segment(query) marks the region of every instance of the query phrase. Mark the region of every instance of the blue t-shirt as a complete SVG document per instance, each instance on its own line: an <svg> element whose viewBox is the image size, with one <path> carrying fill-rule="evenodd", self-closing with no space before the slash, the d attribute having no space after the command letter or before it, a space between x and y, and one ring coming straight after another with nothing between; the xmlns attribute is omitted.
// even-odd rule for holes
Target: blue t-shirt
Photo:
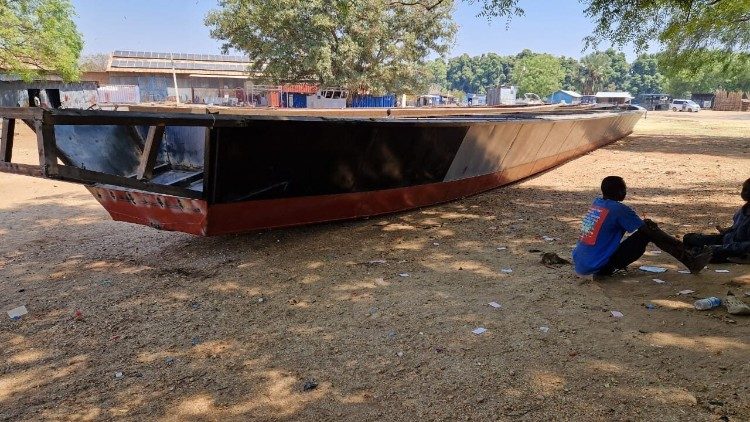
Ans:
<svg viewBox="0 0 750 422"><path fill-rule="evenodd" d="M632 233L641 227L645 222L629 207L617 201L600 198L596 198L582 221L580 238L572 254L575 266L575 270L578 274L585 275L593 274L600 270L606 264L617 249L625 232Z"/></svg>

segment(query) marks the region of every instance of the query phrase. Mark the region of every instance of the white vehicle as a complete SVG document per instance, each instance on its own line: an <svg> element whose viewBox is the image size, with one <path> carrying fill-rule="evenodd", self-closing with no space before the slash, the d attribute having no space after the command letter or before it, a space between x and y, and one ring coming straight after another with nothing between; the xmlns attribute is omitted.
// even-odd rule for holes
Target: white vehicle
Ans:
<svg viewBox="0 0 750 422"><path fill-rule="evenodd" d="M679 111L698 112L702 108L698 104L691 100L683 99L673 99L669 106L672 111Z"/></svg>

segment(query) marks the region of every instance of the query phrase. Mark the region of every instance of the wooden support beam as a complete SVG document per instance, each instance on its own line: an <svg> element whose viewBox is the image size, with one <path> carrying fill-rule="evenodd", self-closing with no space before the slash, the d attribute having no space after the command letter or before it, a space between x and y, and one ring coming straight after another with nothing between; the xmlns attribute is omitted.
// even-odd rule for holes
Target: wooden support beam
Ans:
<svg viewBox="0 0 750 422"><path fill-rule="evenodd" d="M52 177L56 175L58 170L57 157L57 148L55 136L54 125L37 120L35 123L39 156L39 161L43 174L48 177Z"/></svg>
<svg viewBox="0 0 750 422"><path fill-rule="evenodd" d="M12 163L6 162L0 162L0 172L7 173L29 176L38 177L44 177L41 170L39 166L35 165L23 164Z"/></svg>
<svg viewBox="0 0 750 422"><path fill-rule="evenodd" d="M0 134L0 161L7 162L11 162L15 127L15 119L11 118L2 118L2 131Z"/></svg>
<svg viewBox="0 0 750 422"><path fill-rule="evenodd" d="M128 134L137 147L140 152L143 152L143 148L145 144L145 141L138 130L136 126L126 126Z"/></svg>
<svg viewBox="0 0 750 422"><path fill-rule="evenodd" d="M135 189L150 192L188 198L201 198L203 193L194 191L181 187L170 186L166 185L152 184L122 176L117 176L109 174L83 169L76 167L63 165L58 168L58 174L52 178L86 184L106 184Z"/></svg>
<svg viewBox="0 0 750 422"><path fill-rule="evenodd" d="M153 175L154 167L165 130L165 125L150 126L137 171L137 179L141 180L146 179L150 179Z"/></svg>

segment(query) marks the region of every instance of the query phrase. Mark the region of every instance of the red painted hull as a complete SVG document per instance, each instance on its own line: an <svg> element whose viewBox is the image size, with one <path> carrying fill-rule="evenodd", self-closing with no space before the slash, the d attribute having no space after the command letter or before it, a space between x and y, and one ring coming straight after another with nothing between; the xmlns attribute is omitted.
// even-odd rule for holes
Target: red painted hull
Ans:
<svg viewBox="0 0 750 422"><path fill-rule="evenodd" d="M587 144L537 160L489 174L457 180L392 189L342 194L251 201L220 204L210 204L200 199L189 199L112 187L92 186L88 188L115 220L150 226L164 230L179 231L202 236L220 235L365 217L397 212L447 202L489 190L512 183L563 163L620 138Z"/></svg>

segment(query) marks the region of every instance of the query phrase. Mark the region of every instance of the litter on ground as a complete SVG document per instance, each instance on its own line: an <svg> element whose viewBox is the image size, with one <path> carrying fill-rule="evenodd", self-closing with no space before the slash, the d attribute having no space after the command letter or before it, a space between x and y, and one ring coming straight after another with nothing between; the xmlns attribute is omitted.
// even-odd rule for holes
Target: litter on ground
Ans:
<svg viewBox="0 0 750 422"><path fill-rule="evenodd" d="M649 266L643 265L645 266L640 266L639 269L646 272L657 273L663 273L667 271L667 269L662 267L653 266Z"/></svg>
<svg viewBox="0 0 750 422"><path fill-rule="evenodd" d="M17 320L21 318L21 316L28 314L28 311L26 307L22 305L22 306L17 307L7 311L8 316L12 319Z"/></svg>
<svg viewBox="0 0 750 422"><path fill-rule="evenodd" d="M483 327L479 327L472 330L472 334L473 333L477 335L480 335L486 332L487 330L487 329Z"/></svg>
<svg viewBox="0 0 750 422"><path fill-rule="evenodd" d="M489 302L488 305L493 308L501 308L501 305L499 303L492 301L493 302Z"/></svg>
<svg viewBox="0 0 750 422"><path fill-rule="evenodd" d="M662 279L654 278L656 279L651 279L658 284L663 284L667 282L664 280L660 280Z"/></svg>
<svg viewBox="0 0 750 422"><path fill-rule="evenodd" d="M678 295L686 295L691 294L696 292L694 290L686 289L678 292Z"/></svg>
<svg viewBox="0 0 750 422"><path fill-rule="evenodd" d="M500 270L502 271L500 272L507 273L511 273L514 271L510 268L504 268Z"/></svg>
<svg viewBox="0 0 750 422"><path fill-rule="evenodd" d="M620 318L624 316L624 314L619 311L613 310L611 312L612 317L619 318Z"/></svg>

